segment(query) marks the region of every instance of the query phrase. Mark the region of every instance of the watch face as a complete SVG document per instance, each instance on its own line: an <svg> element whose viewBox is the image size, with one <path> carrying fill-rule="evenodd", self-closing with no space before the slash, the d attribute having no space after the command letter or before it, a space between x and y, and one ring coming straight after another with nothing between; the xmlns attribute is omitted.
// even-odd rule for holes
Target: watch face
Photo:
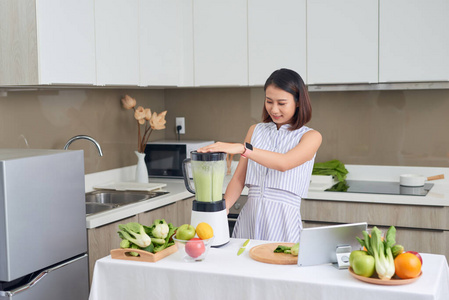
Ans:
<svg viewBox="0 0 449 300"><path fill-rule="evenodd" d="M249 143L245 143L245 147L250 150L252 151L253 150L253 146Z"/></svg>

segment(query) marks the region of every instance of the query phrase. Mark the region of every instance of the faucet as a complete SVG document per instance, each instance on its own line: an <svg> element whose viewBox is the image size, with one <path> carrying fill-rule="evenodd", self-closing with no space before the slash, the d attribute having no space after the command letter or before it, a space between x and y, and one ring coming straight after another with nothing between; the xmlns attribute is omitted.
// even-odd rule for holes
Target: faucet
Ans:
<svg viewBox="0 0 449 300"><path fill-rule="evenodd" d="M93 143L94 143L98 150L100 156L103 156L103 153L101 148L98 142L93 138L89 136L85 135L77 135L68 140L68 141L64 147L64 148L62 149L67 150L70 144L76 140L81 139L85 139L90 141Z"/></svg>

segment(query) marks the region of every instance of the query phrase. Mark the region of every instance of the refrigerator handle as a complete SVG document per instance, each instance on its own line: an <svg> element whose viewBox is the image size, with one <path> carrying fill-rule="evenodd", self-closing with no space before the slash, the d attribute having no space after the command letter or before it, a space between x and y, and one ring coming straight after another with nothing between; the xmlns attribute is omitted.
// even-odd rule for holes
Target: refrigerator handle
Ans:
<svg viewBox="0 0 449 300"><path fill-rule="evenodd" d="M27 290L31 288L47 275L49 273L53 271L58 269L75 262L88 256L85 253L84 255L74 258L63 263L53 267L45 270L40 273L28 283L14 289L10 291L0 291L0 296L5 297L11 297L23 291Z"/></svg>

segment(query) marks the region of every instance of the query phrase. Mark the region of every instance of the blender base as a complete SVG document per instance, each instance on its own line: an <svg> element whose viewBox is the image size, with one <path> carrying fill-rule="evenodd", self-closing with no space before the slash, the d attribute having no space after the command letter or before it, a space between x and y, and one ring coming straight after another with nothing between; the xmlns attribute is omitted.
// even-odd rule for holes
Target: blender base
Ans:
<svg viewBox="0 0 449 300"><path fill-rule="evenodd" d="M226 244L230 241L229 228L227 216L226 209L218 211L210 212L198 211L192 210L191 219L190 224L196 228L199 223L204 222L209 224L212 228L214 232L214 240L211 247L218 247L222 246Z"/></svg>

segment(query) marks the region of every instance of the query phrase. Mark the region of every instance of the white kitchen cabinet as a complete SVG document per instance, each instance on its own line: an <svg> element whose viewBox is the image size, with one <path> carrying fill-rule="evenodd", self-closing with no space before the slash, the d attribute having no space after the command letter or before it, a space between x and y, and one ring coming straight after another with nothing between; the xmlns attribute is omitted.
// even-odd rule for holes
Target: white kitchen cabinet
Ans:
<svg viewBox="0 0 449 300"><path fill-rule="evenodd" d="M379 39L379 82L408 82L431 81L449 81L449 1L445 0L380 0Z"/></svg>
<svg viewBox="0 0 449 300"><path fill-rule="evenodd" d="M249 86L256 86L264 85L266 80L273 71L282 68L288 68L294 70L299 73L306 83L306 0L299 0L295 1L287 0L278 0L274 6L272 0L248 0L248 54Z"/></svg>
<svg viewBox="0 0 449 300"><path fill-rule="evenodd" d="M247 1L237 0L194 0L193 18L194 24L194 70L195 86L243 86L248 85L247 34Z"/></svg>
<svg viewBox="0 0 449 300"><path fill-rule="evenodd" d="M126 1L120 0L95 0L95 21L96 43L97 81L97 85L139 85L139 4L138 0L130 0Z"/></svg>
<svg viewBox="0 0 449 300"><path fill-rule="evenodd" d="M192 0L141 0L139 3L139 10L140 28L139 32L140 62L140 86L193 86L193 43Z"/></svg>
<svg viewBox="0 0 449 300"><path fill-rule="evenodd" d="M29 0L23 1L5 0L0 2L0 42L1 46L0 65L0 85L36 85L59 84L84 84L91 85L95 83L95 42L94 19L94 4L92 0L65 1L53 0Z"/></svg>
<svg viewBox="0 0 449 300"><path fill-rule="evenodd" d="M307 2L307 52L308 84L368 83L376 83L378 79L378 0L347 0L343 1L327 0L313 0Z"/></svg>

